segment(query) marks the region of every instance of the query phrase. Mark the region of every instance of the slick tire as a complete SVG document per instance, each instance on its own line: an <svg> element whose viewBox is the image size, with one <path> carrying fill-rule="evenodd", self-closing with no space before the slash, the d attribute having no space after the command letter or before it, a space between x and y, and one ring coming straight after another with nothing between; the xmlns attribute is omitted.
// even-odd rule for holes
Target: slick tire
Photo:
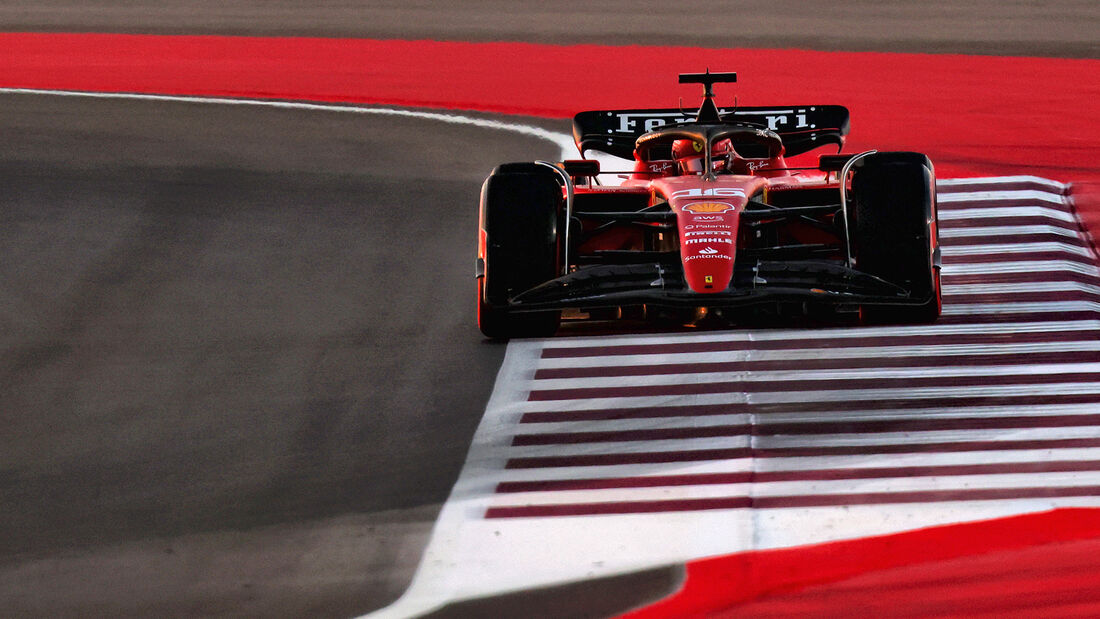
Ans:
<svg viewBox="0 0 1100 619"><path fill-rule="evenodd" d="M868 305L861 308L861 321L872 324L918 324L934 322L940 315L942 306L939 267L934 263L938 246L935 177L931 162L924 154L905 152L885 152L869 155L858 163L852 178L851 203L853 222L852 242L856 268L905 288L918 303L891 305Z"/></svg>
<svg viewBox="0 0 1100 619"><path fill-rule="evenodd" d="M561 185L553 171L540 164L525 164L507 164L499 166L488 178L482 188L480 224L484 240L484 271L478 282L478 325L483 334L494 339L550 336L558 329L561 318L561 311L516 312L510 305L510 300L518 294L560 275L562 237L558 230L562 224L564 208Z"/></svg>

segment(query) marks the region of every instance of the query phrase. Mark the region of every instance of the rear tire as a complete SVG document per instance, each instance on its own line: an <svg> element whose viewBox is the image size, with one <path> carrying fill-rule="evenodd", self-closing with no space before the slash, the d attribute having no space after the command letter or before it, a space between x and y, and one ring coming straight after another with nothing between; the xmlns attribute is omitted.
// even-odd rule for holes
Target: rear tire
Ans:
<svg viewBox="0 0 1100 619"><path fill-rule="evenodd" d="M852 242L856 269L874 275L908 290L912 298L924 300L918 304L892 305L869 305L861 308L861 318L865 323L882 324L920 324L934 322L940 315L942 306L939 267L933 264L938 246L935 177L931 161L924 154L904 152L886 152L869 155L856 164L851 193L853 224Z"/></svg>
<svg viewBox="0 0 1100 619"><path fill-rule="evenodd" d="M561 240L559 230L562 220L563 202L561 185L553 171L539 164L521 163L500 165L484 183L481 199L481 230L485 237L484 254L484 273L478 280L478 325L484 335L493 339L552 336L560 324L561 311L518 312L510 307L510 300L519 293L558 276L561 265Z"/></svg>

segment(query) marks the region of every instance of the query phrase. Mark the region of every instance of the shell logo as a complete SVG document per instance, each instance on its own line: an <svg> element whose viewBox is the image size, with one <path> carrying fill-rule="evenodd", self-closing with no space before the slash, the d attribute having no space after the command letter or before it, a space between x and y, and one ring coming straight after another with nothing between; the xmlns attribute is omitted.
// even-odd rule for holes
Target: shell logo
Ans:
<svg viewBox="0 0 1100 619"><path fill-rule="evenodd" d="M700 214L710 214L726 212L735 209L732 205L727 203L711 202L697 202L682 207L682 211Z"/></svg>

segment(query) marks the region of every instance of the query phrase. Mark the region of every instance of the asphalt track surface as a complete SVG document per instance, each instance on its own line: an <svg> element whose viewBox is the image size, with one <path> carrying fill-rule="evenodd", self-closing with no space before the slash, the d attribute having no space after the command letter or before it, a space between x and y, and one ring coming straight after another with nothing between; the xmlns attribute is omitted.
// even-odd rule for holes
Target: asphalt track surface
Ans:
<svg viewBox="0 0 1100 619"><path fill-rule="evenodd" d="M455 478L499 368L504 346L483 342L474 327L471 276L477 193L481 179L496 162L557 156L548 142L428 121L172 103L105 101L5 94L0 97L0 253L0 422L0 604L10 616L145 616L174 615L349 616L383 606L404 591L433 521ZM601 9L558 7L548 16L526 4L474 3L446 12L426 3L358 10L334 3L310 6L203 2L76 5L62 2L0 3L0 30L178 32L795 47L1096 57L1097 6L1089 2L968 4L968 14L946 3L938 14L958 15L950 27L910 3L842 3L811 24L791 5L746 3L738 18L700 20L691 13L705 8L630 3ZM727 38L724 30L744 16L756 20L745 37ZM669 578L650 574L644 588L662 589ZM607 590L546 597L606 598ZM562 123L517 119L561 130Z"/></svg>
<svg viewBox="0 0 1100 619"><path fill-rule="evenodd" d="M0 245L4 258L0 377L5 431L0 439L4 476L0 483L0 595L7 610L50 615L89 608L109 614L353 615L399 595L420 557L417 546L454 481L500 364L504 346L481 341L473 322L473 244L480 181L498 160L559 156L550 142L436 122L181 103L106 101L6 94L0 101L5 146L0 151L0 174L5 180Z"/></svg>

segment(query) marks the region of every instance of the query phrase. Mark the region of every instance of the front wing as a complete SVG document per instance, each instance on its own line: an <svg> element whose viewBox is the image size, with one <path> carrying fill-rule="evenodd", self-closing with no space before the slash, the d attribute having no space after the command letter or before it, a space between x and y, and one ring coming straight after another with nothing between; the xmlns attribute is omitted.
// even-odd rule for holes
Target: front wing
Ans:
<svg viewBox="0 0 1100 619"><path fill-rule="evenodd" d="M517 311L577 308L582 310L637 305L673 308L734 308L773 303L806 302L830 305L913 305L928 302L928 298L913 297L908 290L879 278L831 261L804 260L800 261L761 261L736 265L731 284L724 292L698 294L686 286L677 265L661 264L600 265L583 268L513 296L507 309Z"/></svg>

